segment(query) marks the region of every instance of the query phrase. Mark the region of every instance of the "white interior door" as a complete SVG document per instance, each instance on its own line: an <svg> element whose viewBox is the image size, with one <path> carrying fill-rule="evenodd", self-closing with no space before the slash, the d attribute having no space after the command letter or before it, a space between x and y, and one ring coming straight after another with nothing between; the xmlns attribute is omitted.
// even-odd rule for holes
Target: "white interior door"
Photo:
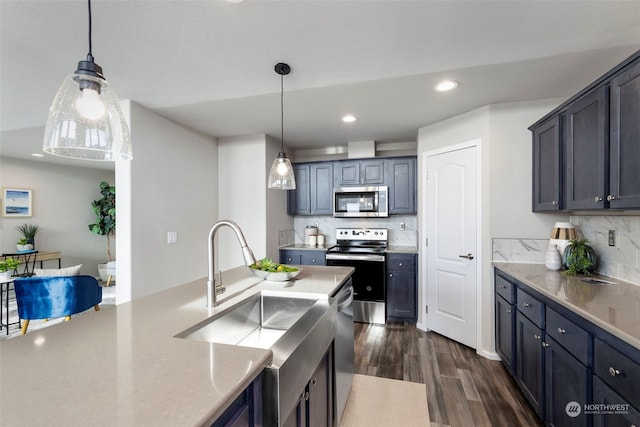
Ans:
<svg viewBox="0 0 640 427"><path fill-rule="evenodd" d="M427 328L473 348L477 348L477 225L478 205L477 146L465 148L429 156L426 163L427 173L426 193L427 255Z"/></svg>

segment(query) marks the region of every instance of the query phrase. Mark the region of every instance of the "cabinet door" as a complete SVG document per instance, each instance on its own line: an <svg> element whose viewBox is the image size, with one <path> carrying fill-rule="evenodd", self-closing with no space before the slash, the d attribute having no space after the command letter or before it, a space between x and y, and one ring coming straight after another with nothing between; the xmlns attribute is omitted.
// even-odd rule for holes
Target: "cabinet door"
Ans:
<svg viewBox="0 0 640 427"><path fill-rule="evenodd" d="M310 189L311 211L311 215L332 215L333 211L333 164L329 162L315 163L310 165Z"/></svg>
<svg viewBox="0 0 640 427"><path fill-rule="evenodd" d="M302 265L302 251L290 250L279 250L280 258L279 263L283 264L292 265Z"/></svg>
<svg viewBox="0 0 640 427"><path fill-rule="evenodd" d="M306 251L301 251L301 265L318 265L322 266L326 264L325 257L325 252L317 250L310 250Z"/></svg>
<svg viewBox="0 0 640 427"><path fill-rule="evenodd" d="M417 321L417 272L416 255L412 254L391 253L387 255L387 282L386 286L387 296L387 320L403 321L414 323Z"/></svg>
<svg viewBox="0 0 640 427"><path fill-rule="evenodd" d="M637 169L640 161L640 62L631 67L613 79L610 86L611 105L610 130L610 204L610 208L640 208L640 174Z"/></svg>
<svg viewBox="0 0 640 427"><path fill-rule="evenodd" d="M305 394L303 394L298 401L297 405L287 418L282 424L283 427L306 427L306 405Z"/></svg>
<svg viewBox="0 0 640 427"><path fill-rule="evenodd" d="M412 214L416 213L416 166L417 158L398 158L387 160L386 170L386 179L385 183L389 188L389 214Z"/></svg>
<svg viewBox="0 0 640 427"><path fill-rule="evenodd" d="M311 214L310 173L310 164L293 164L296 183L296 190L288 190L287 198L288 200L287 209L289 215L307 215Z"/></svg>
<svg viewBox="0 0 640 427"><path fill-rule="evenodd" d="M360 184L360 161L340 161L334 163L335 181L335 186L338 187L343 186L356 185Z"/></svg>
<svg viewBox="0 0 640 427"><path fill-rule="evenodd" d="M513 305L497 294L496 293L495 308L495 329L496 351L500 356L503 363L511 375L515 375L514 357L515 339L515 309Z"/></svg>
<svg viewBox="0 0 640 427"><path fill-rule="evenodd" d="M604 208L608 194L609 166L608 121L608 87L603 87L591 92L568 106L566 114L565 139L565 200L564 209L595 209Z"/></svg>
<svg viewBox="0 0 640 427"><path fill-rule="evenodd" d="M542 331L517 310L516 317L516 380L528 401L539 416L543 418L544 414L543 409L543 363L542 340Z"/></svg>
<svg viewBox="0 0 640 427"><path fill-rule="evenodd" d="M610 388L595 375L593 378L593 403L607 405L626 405L626 409L609 413L603 410L597 411L593 414L593 426L598 427L640 426L640 411L632 405L627 405L627 402Z"/></svg>
<svg viewBox="0 0 640 427"><path fill-rule="evenodd" d="M533 134L533 187L532 191L533 197L532 207L533 211L556 211L562 209L561 202L561 166L562 162L561 145L561 120L560 116L555 116L532 130Z"/></svg>
<svg viewBox="0 0 640 427"><path fill-rule="evenodd" d="M310 427L328 427L333 424L333 420L331 408L332 392L330 378L330 362L329 357L330 353L327 353L315 371L308 385L308 394L307 425Z"/></svg>
<svg viewBox="0 0 640 427"><path fill-rule="evenodd" d="M590 426L590 417L578 408L583 407L585 403L589 403L588 387L592 376L591 369L587 368L554 340L547 335L544 342L545 364L545 389L547 425L556 426ZM573 410L569 404L575 402Z"/></svg>
<svg viewBox="0 0 640 427"><path fill-rule="evenodd" d="M360 184L365 185L376 185L384 183L384 161L381 159L377 159L375 160L364 160L360 162Z"/></svg>

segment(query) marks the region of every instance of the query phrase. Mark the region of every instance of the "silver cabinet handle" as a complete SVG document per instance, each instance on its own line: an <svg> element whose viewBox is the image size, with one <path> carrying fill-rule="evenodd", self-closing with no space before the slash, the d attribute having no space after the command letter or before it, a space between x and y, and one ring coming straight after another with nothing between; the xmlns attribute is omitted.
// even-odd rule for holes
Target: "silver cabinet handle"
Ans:
<svg viewBox="0 0 640 427"><path fill-rule="evenodd" d="M541 336L540 336L536 334L534 334L534 339L538 340L541 339Z"/></svg>
<svg viewBox="0 0 640 427"><path fill-rule="evenodd" d="M621 371L612 367L609 367L609 371L610 375L614 377L620 375L621 373Z"/></svg>
<svg viewBox="0 0 640 427"><path fill-rule="evenodd" d="M401 263L399 263L400 268L402 266L404 265Z"/></svg>
<svg viewBox="0 0 640 427"><path fill-rule="evenodd" d="M506 286L504 285L499 285L499 288L502 289L506 289Z"/></svg>
<svg viewBox="0 0 640 427"><path fill-rule="evenodd" d="M555 200L553 200L552 203L552 205L556 206L557 204L558 206L558 202Z"/></svg>
<svg viewBox="0 0 640 427"><path fill-rule="evenodd" d="M459 255L460 258L465 258L470 260L474 259L474 258L473 254L469 253L466 255Z"/></svg>
<svg viewBox="0 0 640 427"><path fill-rule="evenodd" d="M313 258L312 263L316 263L316 260L314 259Z"/></svg>
<svg viewBox="0 0 640 427"><path fill-rule="evenodd" d="M506 313L511 313L512 312L511 309L506 309Z"/></svg>
<svg viewBox="0 0 640 427"><path fill-rule="evenodd" d="M603 198L598 196L597 195L594 199L595 202L598 202L603 200Z"/></svg>
<svg viewBox="0 0 640 427"><path fill-rule="evenodd" d="M530 304L528 303L524 303L522 304L524 308L526 308L530 307Z"/></svg>
<svg viewBox="0 0 640 427"><path fill-rule="evenodd" d="M542 342L542 347L545 348L549 347L549 344L545 342Z"/></svg>
<svg viewBox="0 0 640 427"><path fill-rule="evenodd" d="M389 277L393 277L393 274L391 273L390 272Z"/></svg>
<svg viewBox="0 0 640 427"><path fill-rule="evenodd" d="M612 195L608 195L607 197L607 201L612 201L616 199L616 197Z"/></svg>
<svg viewBox="0 0 640 427"><path fill-rule="evenodd" d="M564 329L560 328L557 329L558 333L563 334L567 333L566 332Z"/></svg>
<svg viewBox="0 0 640 427"><path fill-rule="evenodd" d="M317 378L313 378L310 383L311 385L316 386L317 384Z"/></svg>

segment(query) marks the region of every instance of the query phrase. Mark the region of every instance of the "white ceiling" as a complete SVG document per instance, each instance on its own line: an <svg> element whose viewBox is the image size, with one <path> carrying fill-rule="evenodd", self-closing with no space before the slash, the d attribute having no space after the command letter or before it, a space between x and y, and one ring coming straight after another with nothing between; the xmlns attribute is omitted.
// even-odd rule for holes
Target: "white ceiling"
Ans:
<svg viewBox="0 0 640 427"><path fill-rule="evenodd" d="M280 139L279 76L272 70L276 62L287 62L293 70L284 80L285 143L293 149L343 145L350 141L371 140L390 142L415 140L418 128L487 104L546 98L567 98L640 48L640 1L485 1L248 0L237 5L220 0L197 1L157 0L93 0L93 55L121 99L132 100L164 116L215 137L265 133ZM49 105L64 78L88 52L86 0L0 0L0 139L2 156L24 157L39 150ZM456 91L440 95L431 89L442 78L454 78L462 83ZM347 126L339 120L344 113L353 113L359 120Z"/></svg>

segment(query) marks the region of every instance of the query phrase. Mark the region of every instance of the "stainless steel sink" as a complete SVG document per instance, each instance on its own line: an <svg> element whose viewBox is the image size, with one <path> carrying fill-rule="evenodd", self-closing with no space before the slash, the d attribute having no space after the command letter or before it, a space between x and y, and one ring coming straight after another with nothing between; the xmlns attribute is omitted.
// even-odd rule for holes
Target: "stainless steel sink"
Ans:
<svg viewBox="0 0 640 427"><path fill-rule="evenodd" d="M179 333L174 337L215 343L269 349L274 353L271 365L266 368L263 378L263 421L265 425L281 425L285 418L296 406L301 393L335 336L337 328L337 308L333 300L297 298L278 296L263 292L252 296Z"/></svg>

